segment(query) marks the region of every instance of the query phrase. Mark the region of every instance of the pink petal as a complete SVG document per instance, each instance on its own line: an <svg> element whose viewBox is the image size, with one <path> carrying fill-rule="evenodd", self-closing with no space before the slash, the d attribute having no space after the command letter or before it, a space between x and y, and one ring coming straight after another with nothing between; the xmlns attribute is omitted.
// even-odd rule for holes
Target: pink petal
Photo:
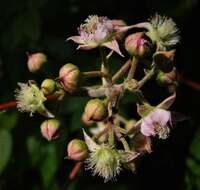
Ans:
<svg viewBox="0 0 200 190"><path fill-rule="evenodd" d="M127 26L122 26L116 27L114 28L118 31L116 32L123 33L121 32L126 32L131 29L136 28L144 28L149 29L151 27L149 22L145 22L141 23L133 25Z"/></svg>
<svg viewBox="0 0 200 190"><path fill-rule="evenodd" d="M176 93L173 94L173 95L167 98L157 106L157 108L166 109L168 109L174 102L176 97Z"/></svg>
<svg viewBox="0 0 200 190"><path fill-rule="evenodd" d="M80 45L76 48L78 49L89 50L93 49L97 47L97 44L89 44L85 45Z"/></svg>
<svg viewBox="0 0 200 190"><path fill-rule="evenodd" d="M112 41L103 43L102 46L104 46L114 51L123 57L125 56L121 53L121 52L119 48L118 42L115 40Z"/></svg>
<svg viewBox="0 0 200 190"><path fill-rule="evenodd" d="M155 134L154 126L154 122L150 116L149 114L148 116L143 119L141 126L141 133L146 136L155 136L156 132Z"/></svg>
<svg viewBox="0 0 200 190"><path fill-rule="evenodd" d="M75 43L82 44L83 42L82 38L79 36L72 36L68 38L67 37L67 41L71 40L75 42Z"/></svg>
<svg viewBox="0 0 200 190"><path fill-rule="evenodd" d="M152 124L148 124L144 121L143 123L142 121L141 128L141 133L146 136L155 136L156 133L155 132L154 127L152 122Z"/></svg>
<svg viewBox="0 0 200 190"><path fill-rule="evenodd" d="M169 122L171 117L171 113L170 112L163 109L156 109L156 111L152 112L149 117L151 117L151 119L155 122L159 123L164 126L165 125Z"/></svg>

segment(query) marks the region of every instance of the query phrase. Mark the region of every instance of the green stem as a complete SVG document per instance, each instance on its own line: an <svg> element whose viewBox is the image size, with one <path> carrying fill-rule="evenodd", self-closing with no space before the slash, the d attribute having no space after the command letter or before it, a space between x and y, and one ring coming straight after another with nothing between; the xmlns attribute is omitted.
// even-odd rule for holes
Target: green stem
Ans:
<svg viewBox="0 0 200 190"><path fill-rule="evenodd" d="M142 79L138 82L138 86L137 89L140 89L148 80L152 78L152 77L155 73L155 67L153 67Z"/></svg>
<svg viewBox="0 0 200 190"><path fill-rule="evenodd" d="M127 79L127 80L131 80L133 78L137 67L138 59L137 57L133 56L131 64L131 67L128 74Z"/></svg>
<svg viewBox="0 0 200 190"><path fill-rule="evenodd" d="M130 149L129 145L124 137L120 138L120 140L122 143L125 150L126 151L130 151Z"/></svg>
<svg viewBox="0 0 200 190"><path fill-rule="evenodd" d="M105 74L105 75L109 77L103 78L102 76L102 80L103 86L107 86L105 85L110 84L112 83L111 79L109 75L109 69L108 60L106 59L106 55L103 48L98 49L100 50L101 57L102 61L101 68L101 72Z"/></svg>
<svg viewBox="0 0 200 190"><path fill-rule="evenodd" d="M90 71L88 72L82 72L83 77L85 78L98 77L106 77L105 73L104 73L100 71Z"/></svg>
<svg viewBox="0 0 200 190"><path fill-rule="evenodd" d="M122 74L126 72L126 70L130 67L131 61L131 59L130 59L116 72L112 78L112 82L114 83Z"/></svg>
<svg viewBox="0 0 200 190"><path fill-rule="evenodd" d="M111 127L108 134L108 141L109 145L114 145L115 142L113 129Z"/></svg>
<svg viewBox="0 0 200 190"><path fill-rule="evenodd" d="M118 114L116 114L116 117L121 123L126 124L127 124L128 120L126 119L122 116Z"/></svg>

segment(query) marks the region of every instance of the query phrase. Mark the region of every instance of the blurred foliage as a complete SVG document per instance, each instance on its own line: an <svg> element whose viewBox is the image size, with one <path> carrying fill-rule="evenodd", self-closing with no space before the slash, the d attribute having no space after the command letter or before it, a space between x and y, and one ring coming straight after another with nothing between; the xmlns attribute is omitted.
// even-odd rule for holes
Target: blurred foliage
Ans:
<svg viewBox="0 0 200 190"><path fill-rule="evenodd" d="M0 161L0 174L2 173L6 166L9 161L11 155L12 149L12 138L10 132L7 130L4 129L0 130L0 148L1 152Z"/></svg>
<svg viewBox="0 0 200 190"><path fill-rule="evenodd" d="M198 129L195 134L193 140L191 144L190 151L189 155L186 161L186 174L185 178L187 187L187 190L191 190L195 189L199 190L200 188L200 153L200 129Z"/></svg>
<svg viewBox="0 0 200 190"><path fill-rule="evenodd" d="M122 172L117 181L104 184L101 179L91 177L91 173L82 170L71 184L67 179L70 171L74 165L72 161L64 160L67 142L74 138L82 138L81 132L82 124L80 118L86 102L89 98L66 98L65 102L49 102L48 106L58 114L62 124L62 136L54 142L48 142L41 137L39 125L45 119L37 115L31 118L26 114L20 114L15 111L0 112L0 190L28 189L33 190L66 190L84 189L91 190L105 189L127 190L131 189L140 190L153 188L154 190L161 189L191 190L200 189L200 153L199 108L199 93L181 84L176 102L172 109L190 116L191 122L185 122L173 130L170 138L163 142L154 141L154 152L149 156L145 157L139 162L136 174ZM97 50L89 52L77 51L74 44L65 42L66 38L77 32L77 26L90 14L106 15L111 18L122 18L129 24L142 21L157 12L174 18L181 30L182 43L178 48L176 57L178 70L188 77L200 82L199 75L199 48L196 47L200 31L196 26L199 12L199 0L150 0L135 1L127 0L120 1L110 0L60 0L56 1L44 0L8 0L1 1L0 12L0 82L1 89L0 101L4 102L14 98L13 92L17 85L17 81L26 81L31 78L40 83L44 76L56 77L60 66L68 62L72 62L78 65L83 72L91 68L97 69L99 65L99 59ZM31 75L26 67L26 52L36 52L41 51L47 54L49 59L48 66L49 72ZM148 83L145 87L145 92L154 105L167 94L164 90ZM122 104L120 112L129 118L135 117L134 113L135 109L134 102L137 97L130 95ZM117 70L124 60L117 56L111 59L111 65L114 65L113 72ZM88 80L85 84L90 84ZM98 82L95 80L90 83Z"/></svg>

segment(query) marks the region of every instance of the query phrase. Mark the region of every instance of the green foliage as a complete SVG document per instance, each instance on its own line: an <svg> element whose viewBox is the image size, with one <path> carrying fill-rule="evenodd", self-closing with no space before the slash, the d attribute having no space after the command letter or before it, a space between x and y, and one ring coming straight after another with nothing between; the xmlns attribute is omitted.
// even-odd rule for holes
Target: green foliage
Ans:
<svg viewBox="0 0 200 190"><path fill-rule="evenodd" d="M10 113L3 112L5 113L0 113L0 128L5 127L3 128L11 129L15 127L18 121L18 113L14 112Z"/></svg>
<svg viewBox="0 0 200 190"><path fill-rule="evenodd" d="M56 183L55 176L58 169L59 164L62 158L59 155L55 143L51 143L47 144L33 136L30 136L27 140L27 148L29 155L30 162L32 167L33 168L37 169L40 174L41 179L43 184L43 189L47 189L53 185L54 186L56 186Z"/></svg>
<svg viewBox="0 0 200 190"><path fill-rule="evenodd" d="M191 144L190 151L190 153L186 161L186 165L187 169L186 170L185 179L187 187L187 190L191 190L195 189L196 190L200 190L200 129L198 129Z"/></svg>
<svg viewBox="0 0 200 190"><path fill-rule="evenodd" d="M8 130L4 129L1 129L0 132L0 176L2 172L3 172L7 165L10 159L12 151L12 138L11 134Z"/></svg>

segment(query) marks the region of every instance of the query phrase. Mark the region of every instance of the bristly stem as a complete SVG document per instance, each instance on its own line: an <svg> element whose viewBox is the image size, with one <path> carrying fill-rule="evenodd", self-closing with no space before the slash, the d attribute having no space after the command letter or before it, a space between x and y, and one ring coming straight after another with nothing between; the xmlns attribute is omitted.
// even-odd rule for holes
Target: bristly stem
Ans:
<svg viewBox="0 0 200 190"><path fill-rule="evenodd" d="M98 77L107 77L107 76L104 72L98 71L90 71L88 72L82 72L83 77L85 78Z"/></svg>
<svg viewBox="0 0 200 190"><path fill-rule="evenodd" d="M128 143L124 137L120 138L121 143L122 143L125 150L126 151L130 151L130 148Z"/></svg>
<svg viewBox="0 0 200 190"><path fill-rule="evenodd" d="M133 56L131 64L131 67L128 74L127 79L127 80L131 80L133 78L137 67L138 59L137 57Z"/></svg>
<svg viewBox="0 0 200 190"><path fill-rule="evenodd" d="M112 78L112 82L114 83L122 74L126 72L126 70L130 67L131 63L131 59L127 60L129 61L125 61L127 62L116 72Z"/></svg>
<svg viewBox="0 0 200 190"><path fill-rule="evenodd" d="M80 171L82 164L82 162L78 162L78 164L77 162L71 171L69 175L69 180L72 180L76 178L74 177L76 177L78 172Z"/></svg>
<svg viewBox="0 0 200 190"><path fill-rule="evenodd" d="M15 100L10 101L5 103L0 104L0 110L6 110L14 108L17 106L17 101ZM47 99L50 100L54 100L59 98L61 96L57 94L58 95L53 95L47 96Z"/></svg>
<svg viewBox="0 0 200 190"><path fill-rule="evenodd" d="M17 102L14 100L12 101L11 101L4 103L0 104L0 110L7 110L13 108L15 108L17 106Z"/></svg>
<svg viewBox="0 0 200 190"><path fill-rule="evenodd" d="M138 82L138 86L137 89L140 89L148 80L152 78L152 77L155 73L155 67L153 67L142 79Z"/></svg>
<svg viewBox="0 0 200 190"><path fill-rule="evenodd" d="M102 76L102 80L103 86L107 86L105 85L110 84L112 83L112 81L109 75L109 69L108 60L106 59L106 55L104 50L103 48L99 48L102 61L101 68L101 72L105 74L105 75L109 77L103 78Z"/></svg>

